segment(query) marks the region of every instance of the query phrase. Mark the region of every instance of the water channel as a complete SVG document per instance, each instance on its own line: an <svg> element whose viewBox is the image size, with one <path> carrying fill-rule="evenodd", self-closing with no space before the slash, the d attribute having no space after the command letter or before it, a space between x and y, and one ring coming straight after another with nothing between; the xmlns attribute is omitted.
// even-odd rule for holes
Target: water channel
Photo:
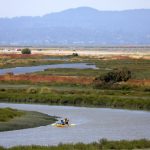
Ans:
<svg viewBox="0 0 150 150"><path fill-rule="evenodd" d="M78 124L75 127L61 128L52 127L51 125L28 129L4 132L0 132L0 145L6 147L10 147L20 145L56 145L60 143L74 143L81 142L88 143L99 140L103 138L106 138L110 140L117 140L124 139L128 140L137 139L141 139L143 138L150 139L150 112L142 111L135 111L115 109L99 108L72 107L66 106L51 106L45 105L23 104L14 104L0 103L1 108L5 107L9 107L24 110L34 111L38 111L44 113L54 116L67 117L70 119L70 123Z"/></svg>
<svg viewBox="0 0 150 150"><path fill-rule="evenodd" d="M31 73L40 71L44 71L46 69L53 68L57 69L55 68L64 68L79 69L97 69L95 65L89 65L86 63L69 63L67 64L60 64L44 65L35 66L25 67L20 67L10 68L4 69L0 69L0 75L3 75L7 73L11 73L10 72L14 74L20 74Z"/></svg>

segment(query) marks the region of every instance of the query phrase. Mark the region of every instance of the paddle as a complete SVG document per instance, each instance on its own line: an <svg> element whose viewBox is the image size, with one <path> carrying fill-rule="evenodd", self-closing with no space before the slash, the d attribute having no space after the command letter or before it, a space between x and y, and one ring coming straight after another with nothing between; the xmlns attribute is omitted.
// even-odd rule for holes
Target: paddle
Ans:
<svg viewBox="0 0 150 150"><path fill-rule="evenodd" d="M53 123L55 124L51 124L51 126L57 126L57 123ZM76 124L69 124L69 126L76 126Z"/></svg>

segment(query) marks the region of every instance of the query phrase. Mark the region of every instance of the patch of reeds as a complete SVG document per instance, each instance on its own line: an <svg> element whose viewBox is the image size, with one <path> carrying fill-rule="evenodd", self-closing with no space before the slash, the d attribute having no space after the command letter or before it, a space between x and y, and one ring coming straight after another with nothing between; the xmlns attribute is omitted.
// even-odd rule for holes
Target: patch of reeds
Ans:
<svg viewBox="0 0 150 150"><path fill-rule="evenodd" d="M0 132L5 131L15 130L22 129L31 128L35 127L44 126L53 123L57 120L55 116L49 116L49 115L37 112L29 111L22 111L16 110L9 108L3 108L5 109L0 109Z"/></svg>
<svg viewBox="0 0 150 150"><path fill-rule="evenodd" d="M124 140L118 141L109 141L105 139L103 139L98 142L94 142L90 144L79 143L75 144L60 144L57 146L34 146L36 145L30 146L21 146L10 148L6 148L0 147L0 150L21 150L19 149L28 150L108 150L112 149L119 150L127 149L125 150L140 149L149 149L150 147L150 141L145 139L129 141Z"/></svg>
<svg viewBox="0 0 150 150"><path fill-rule="evenodd" d="M41 88L36 88L34 87L32 92L32 87L30 92L25 92L27 91L22 89L20 90L12 90L0 91L0 102L30 103L38 103L56 105L64 105L83 106L90 106L101 107L120 108L129 109L146 110L150 110L150 103L149 92L142 92L123 90L118 91L114 90L52 90L47 87Z"/></svg>
<svg viewBox="0 0 150 150"><path fill-rule="evenodd" d="M19 117L23 115L24 113L21 111L15 110L17 109L7 108L0 108L0 122L6 122L16 117Z"/></svg>

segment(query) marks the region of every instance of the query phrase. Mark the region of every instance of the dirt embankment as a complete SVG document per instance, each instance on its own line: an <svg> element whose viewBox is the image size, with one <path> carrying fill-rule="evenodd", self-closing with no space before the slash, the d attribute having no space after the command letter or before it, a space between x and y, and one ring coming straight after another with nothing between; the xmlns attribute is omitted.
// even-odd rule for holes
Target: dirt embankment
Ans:
<svg viewBox="0 0 150 150"><path fill-rule="evenodd" d="M140 80L133 79L126 82L128 83L125 83L129 85L142 86L150 86L150 80L146 80L148 79L144 80L146 79Z"/></svg>
<svg viewBox="0 0 150 150"><path fill-rule="evenodd" d="M82 77L73 76L69 77L71 76L50 76L34 75L13 75L10 74L6 75L1 75L0 77L0 81L16 81L18 82L25 81L33 83L67 83L78 84L87 85L92 83L93 82L93 78L91 77L84 77L80 76Z"/></svg>
<svg viewBox="0 0 150 150"><path fill-rule="evenodd" d="M48 76L36 75L19 75L8 74L4 75L0 75L0 81L9 81L24 82L22 81L33 83L64 83L75 84L88 85L93 83L94 77L76 76L52 76L46 75ZM125 83L126 85L137 86L150 86L150 80L143 80L131 79Z"/></svg>

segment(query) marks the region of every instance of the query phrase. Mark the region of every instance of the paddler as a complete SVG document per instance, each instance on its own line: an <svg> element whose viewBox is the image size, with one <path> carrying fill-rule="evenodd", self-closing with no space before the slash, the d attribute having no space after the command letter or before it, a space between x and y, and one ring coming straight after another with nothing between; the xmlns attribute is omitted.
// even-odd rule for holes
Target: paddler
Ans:
<svg viewBox="0 0 150 150"><path fill-rule="evenodd" d="M65 118L64 120L64 124L69 126L69 119Z"/></svg>
<svg viewBox="0 0 150 150"><path fill-rule="evenodd" d="M64 120L61 120L61 125L65 125L65 124Z"/></svg>

